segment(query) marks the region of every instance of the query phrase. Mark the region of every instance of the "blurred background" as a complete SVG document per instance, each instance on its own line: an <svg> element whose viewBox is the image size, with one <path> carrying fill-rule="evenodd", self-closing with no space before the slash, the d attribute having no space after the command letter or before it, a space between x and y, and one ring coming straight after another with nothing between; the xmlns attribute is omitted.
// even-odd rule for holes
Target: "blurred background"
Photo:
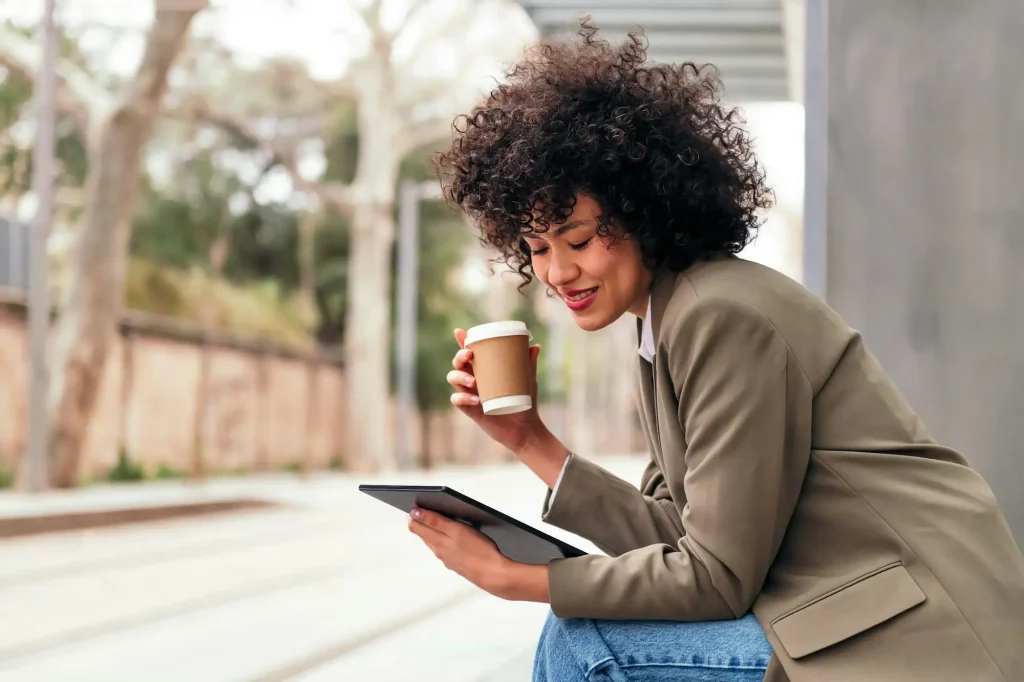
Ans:
<svg viewBox="0 0 1024 682"><path fill-rule="evenodd" d="M498 601L453 577L405 529L403 515L357 494L357 482L443 482L537 526L544 487L450 407L445 376L456 348L451 330L494 319L524 319L541 345L540 407L549 426L576 450L636 482L646 459L631 393L635 327L630 319L588 335L538 286L518 292L519 278L493 264L468 223L442 203L429 160L450 138L450 124L502 79L502 68L541 38L571 38L584 14L614 43L639 26L647 32L650 60L712 62L722 71L726 100L742 108L778 200L758 238L743 254L805 283L857 327L937 437L962 451L989 478L1019 540L1024 540L1024 197L1018 187L1024 174L1024 6L1015 1L849 0L0 0L0 680L393 680L491 682L526 680L545 607ZM588 549L588 542L545 528Z"/></svg>

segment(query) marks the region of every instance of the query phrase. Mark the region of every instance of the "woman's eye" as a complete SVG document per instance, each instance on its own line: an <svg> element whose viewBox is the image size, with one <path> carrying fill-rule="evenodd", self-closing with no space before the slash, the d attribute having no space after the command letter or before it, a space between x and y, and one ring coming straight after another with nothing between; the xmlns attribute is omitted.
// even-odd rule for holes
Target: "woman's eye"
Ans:
<svg viewBox="0 0 1024 682"><path fill-rule="evenodd" d="M548 247L541 248L530 248L530 256L537 256L545 254L548 250Z"/></svg>
<svg viewBox="0 0 1024 682"><path fill-rule="evenodd" d="M593 238L589 238L584 241L575 244L571 244L570 247L574 250L578 251L582 250L588 246L591 242Z"/></svg>

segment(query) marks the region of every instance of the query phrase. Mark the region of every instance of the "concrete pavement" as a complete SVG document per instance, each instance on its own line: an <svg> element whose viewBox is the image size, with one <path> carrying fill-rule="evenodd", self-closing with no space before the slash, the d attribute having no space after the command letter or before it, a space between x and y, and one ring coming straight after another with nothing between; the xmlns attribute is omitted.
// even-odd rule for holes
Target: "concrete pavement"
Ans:
<svg viewBox="0 0 1024 682"><path fill-rule="evenodd" d="M288 475L214 480L200 487L178 482L102 487L30 498L12 493L0 495L0 516L151 503L171 504L187 499L257 498L279 503L275 508L0 541L0 678L6 682L41 681L254 682L258 680L362 680L435 682L509 682L528 679L533 648L547 609L542 605L504 602L485 594L448 572L406 528L403 514L357 492L358 482L444 483L588 550L591 544L538 521L544 486L519 464L381 476L322 474L304 482ZM602 464L636 483L645 462L640 458L601 459Z"/></svg>

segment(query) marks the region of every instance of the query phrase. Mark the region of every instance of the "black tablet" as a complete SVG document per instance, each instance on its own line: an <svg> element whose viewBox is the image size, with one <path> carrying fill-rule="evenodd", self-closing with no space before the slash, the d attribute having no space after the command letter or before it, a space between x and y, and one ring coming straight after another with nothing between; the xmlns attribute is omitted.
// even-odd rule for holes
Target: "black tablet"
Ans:
<svg viewBox="0 0 1024 682"><path fill-rule="evenodd" d="M583 551L545 533L520 522L484 504L445 486L383 485L364 485L359 486L360 491L408 513L414 508L426 509L468 524L493 540L501 553L514 561L531 564L546 564L554 559L576 557L586 555Z"/></svg>

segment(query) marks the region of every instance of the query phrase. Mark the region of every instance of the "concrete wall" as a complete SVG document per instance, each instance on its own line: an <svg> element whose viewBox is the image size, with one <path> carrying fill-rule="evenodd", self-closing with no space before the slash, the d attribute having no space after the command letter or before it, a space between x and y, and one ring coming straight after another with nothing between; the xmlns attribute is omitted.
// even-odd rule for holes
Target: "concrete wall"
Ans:
<svg viewBox="0 0 1024 682"><path fill-rule="evenodd" d="M990 481L1020 541L1024 541L1024 77L1024 4L1019 0L962 1L958 0L832 0L827 3L827 70L826 293L828 301L859 330L937 437L960 450ZM808 86L808 117L817 114Z"/></svg>

